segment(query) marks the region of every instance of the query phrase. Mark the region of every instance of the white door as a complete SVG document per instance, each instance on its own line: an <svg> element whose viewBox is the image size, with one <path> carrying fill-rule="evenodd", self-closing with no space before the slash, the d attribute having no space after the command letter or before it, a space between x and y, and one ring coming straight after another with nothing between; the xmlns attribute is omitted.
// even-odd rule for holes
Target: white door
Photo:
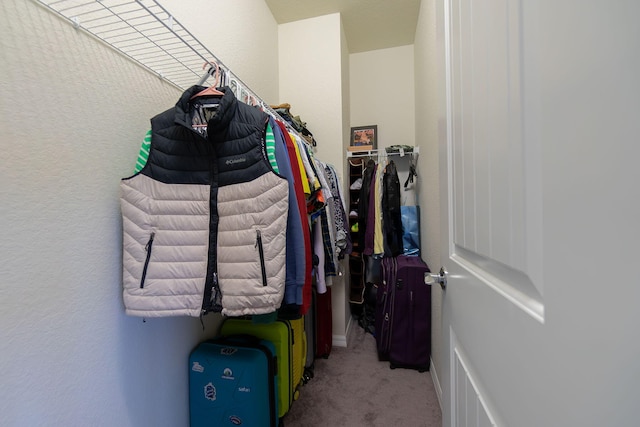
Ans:
<svg viewBox="0 0 640 427"><path fill-rule="evenodd" d="M441 258L449 276L442 298L442 367L436 366L441 384L445 426L510 426L517 427L580 426L640 426L640 1L622 0L438 0L437 19L441 63L440 168L443 233Z"/></svg>

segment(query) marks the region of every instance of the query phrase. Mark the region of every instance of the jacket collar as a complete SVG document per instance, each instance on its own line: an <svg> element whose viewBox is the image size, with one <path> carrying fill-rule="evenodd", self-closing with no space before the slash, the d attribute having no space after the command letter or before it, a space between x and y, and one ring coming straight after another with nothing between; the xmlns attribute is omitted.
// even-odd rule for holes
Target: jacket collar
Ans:
<svg viewBox="0 0 640 427"><path fill-rule="evenodd" d="M238 102L232 90L227 86L218 89L225 94L220 98L216 98L219 105L218 113L208 122L208 128L221 128L226 127L234 116L238 107ZM195 85L184 91L175 106L175 122L183 126L190 128L192 123L190 113L192 101L191 100L192 96L207 88L203 86Z"/></svg>

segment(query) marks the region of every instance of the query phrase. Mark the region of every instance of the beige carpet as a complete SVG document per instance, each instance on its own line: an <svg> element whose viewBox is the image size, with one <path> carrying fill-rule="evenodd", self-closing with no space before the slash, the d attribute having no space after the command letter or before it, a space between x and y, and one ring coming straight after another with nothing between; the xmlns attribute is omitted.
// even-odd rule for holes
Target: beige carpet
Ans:
<svg viewBox="0 0 640 427"><path fill-rule="evenodd" d="M293 404L288 414L283 418L284 427L341 426L355 427L359 426L388 427L421 427L442 426L441 412L430 373L404 369L390 369L388 362L378 362L374 337L355 324L352 329L348 348L334 347L329 358L315 360L315 377L300 388L300 397Z"/></svg>

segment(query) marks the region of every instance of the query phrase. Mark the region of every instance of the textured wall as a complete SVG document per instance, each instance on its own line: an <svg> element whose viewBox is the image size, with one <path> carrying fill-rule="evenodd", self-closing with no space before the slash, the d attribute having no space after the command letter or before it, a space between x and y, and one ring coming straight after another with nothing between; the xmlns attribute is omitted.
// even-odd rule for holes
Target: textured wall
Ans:
<svg viewBox="0 0 640 427"><path fill-rule="evenodd" d="M415 145L416 138L415 129L415 108L414 59L413 45L363 52L350 55L350 92L351 126L378 125L378 149L395 144Z"/></svg>
<svg viewBox="0 0 640 427"><path fill-rule="evenodd" d="M220 60L233 71L235 75L256 92L258 96L268 103L273 104L278 103L278 47L277 24L265 2L252 0L160 0L161 4Z"/></svg>
<svg viewBox="0 0 640 427"><path fill-rule="evenodd" d="M198 318L143 319L125 316L121 294L121 224L119 202L119 179L132 173L140 143L149 125L149 118L174 104L180 92L32 1L5 0L0 3L0 209L0 325L0 412L3 426L183 426L188 423L187 356L197 342L215 333L219 316L206 316L204 333ZM278 40L275 22L270 31L262 31L260 37ZM254 64L250 81L265 72ZM269 81L277 81L277 71L270 71ZM249 28L239 25L236 30L246 34Z"/></svg>

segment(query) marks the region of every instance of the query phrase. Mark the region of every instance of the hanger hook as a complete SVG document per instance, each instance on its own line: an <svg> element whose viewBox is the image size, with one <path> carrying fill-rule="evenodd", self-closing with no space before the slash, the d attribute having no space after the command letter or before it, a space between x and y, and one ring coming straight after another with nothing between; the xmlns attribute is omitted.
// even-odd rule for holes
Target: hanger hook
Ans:
<svg viewBox="0 0 640 427"><path fill-rule="evenodd" d="M210 76L211 75L215 75L215 80L214 87L217 87L219 82L220 76L220 68L217 62L213 61L208 61L203 64L202 70L203 68L204 70L208 64L211 67L209 71ZM211 74L211 68L215 69L215 70L214 74Z"/></svg>

